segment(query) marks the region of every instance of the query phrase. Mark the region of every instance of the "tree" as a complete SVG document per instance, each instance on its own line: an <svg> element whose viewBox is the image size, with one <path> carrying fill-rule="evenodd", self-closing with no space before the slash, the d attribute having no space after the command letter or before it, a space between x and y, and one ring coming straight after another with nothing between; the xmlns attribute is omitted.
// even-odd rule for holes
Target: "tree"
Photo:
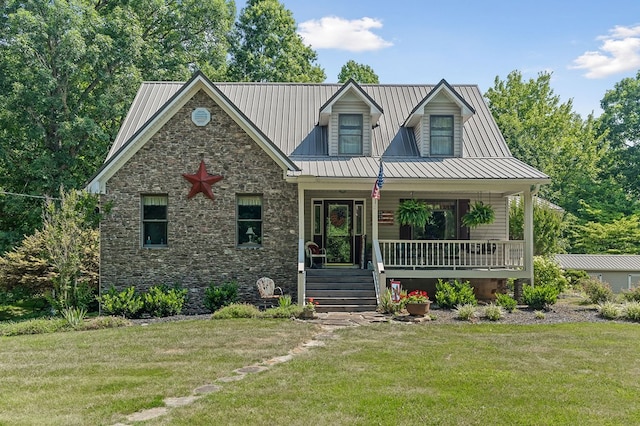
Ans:
<svg viewBox="0 0 640 426"><path fill-rule="evenodd" d="M226 74L227 35L233 22L235 7L231 0L188 0L112 1L66 0L47 2L36 0L8 0L0 17L0 191L34 195L55 194L61 184L70 189L81 187L100 165L142 79L186 79L196 69L206 70L213 79ZM41 200L0 194L0 253L40 225Z"/></svg>
<svg viewBox="0 0 640 426"><path fill-rule="evenodd" d="M84 192L74 191L67 193L61 191L61 200L49 199L46 204L43 227L22 240L20 244L0 257L0 289L11 292L20 289L34 295L49 294L62 305L88 304L98 285L99 254L97 225L100 217L94 212L98 202L97 197Z"/></svg>
<svg viewBox="0 0 640 426"><path fill-rule="evenodd" d="M316 64L317 54L310 46L306 46L300 36L296 31L296 24L291 11L287 9L277 0L249 0L246 6L242 11L232 33L231 38L229 73L232 79L236 81L275 82L322 82L326 77L323 69Z"/></svg>
<svg viewBox="0 0 640 426"><path fill-rule="evenodd" d="M587 222L586 224L576 224L570 228L570 235L572 252L577 253L599 253L622 254L640 254L640 217L637 215L630 215L613 221L610 223Z"/></svg>
<svg viewBox="0 0 640 426"><path fill-rule="evenodd" d="M614 89L607 91L601 102L603 113L599 118L600 130L612 148L608 154L608 159L611 166L610 176L621 182L623 187L636 198L640 198L640 185L637 180L640 173L640 107L640 70L634 78L626 78L615 84Z"/></svg>
<svg viewBox="0 0 640 426"><path fill-rule="evenodd" d="M338 83L344 83L350 79L350 78L359 83L370 84L379 84L379 77L369 65L360 64L350 59L341 69L338 78Z"/></svg>
<svg viewBox="0 0 640 426"><path fill-rule="evenodd" d="M600 160L607 148L597 131L593 117L589 117L583 121L581 117L572 111L572 100L561 104L559 96L555 95L550 85L551 73L540 73L537 78L524 81L520 72L514 71L507 76L506 82L496 77L494 87L489 89L485 95L489 102L490 109L513 155L519 159L537 168L550 176L552 183L541 188L541 197L560 205L571 213L579 215L583 200L588 205L597 201L601 209L614 209L619 207L608 207L602 204L603 200L596 200L592 195L594 186L601 187L615 183L602 177ZM611 194L620 193L614 189L606 191Z"/></svg>
<svg viewBox="0 0 640 426"><path fill-rule="evenodd" d="M554 209L542 201L535 201L533 206L534 238L534 255L539 256L547 256L562 252L565 247L563 236L564 223L563 220L564 213ZM513 240L524 240L524 204L518 199L514 199L510 202L509 211L509 238Z"/></svg>

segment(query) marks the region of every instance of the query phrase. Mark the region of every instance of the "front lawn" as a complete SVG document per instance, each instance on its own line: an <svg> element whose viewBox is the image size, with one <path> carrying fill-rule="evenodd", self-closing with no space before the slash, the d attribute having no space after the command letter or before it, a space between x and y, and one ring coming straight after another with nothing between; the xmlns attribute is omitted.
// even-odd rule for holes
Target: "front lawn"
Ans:
<svg viewBox="0 0 640 426"><path fill-rule="evenodd" d="M355 424L365 425L462 424L533 424L639 424L640 416L637 397L640 393L640 328L639 324L593 323L524 326L500 324L411 325L391 323L336 330L334 338L262 373L248 375L244 380L222 384L222 391L210 394L188 406L171 409L168 415L152 420L150 424L192 425ZM203 320L94 331L0 338L0 395L0 424L112 424L126 421L126 415L144 408L162 405L164 397L190 396L192 389L230 375L233 369L284 354L312 335L313 324L281 320Z"/></svg>

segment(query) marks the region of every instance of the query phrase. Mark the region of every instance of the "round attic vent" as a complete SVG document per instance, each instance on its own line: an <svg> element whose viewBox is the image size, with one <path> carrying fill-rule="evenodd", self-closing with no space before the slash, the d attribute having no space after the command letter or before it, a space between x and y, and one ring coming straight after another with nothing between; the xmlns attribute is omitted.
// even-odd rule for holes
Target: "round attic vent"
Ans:
<svg viewBox="0 0 640 426"><path fill-rule="evenodd" d="M204 126L208 124L211 118L211 115L208 109L201 107L193 110L192 115L191 113L191 118L193 122L196 126Z"/></svg>

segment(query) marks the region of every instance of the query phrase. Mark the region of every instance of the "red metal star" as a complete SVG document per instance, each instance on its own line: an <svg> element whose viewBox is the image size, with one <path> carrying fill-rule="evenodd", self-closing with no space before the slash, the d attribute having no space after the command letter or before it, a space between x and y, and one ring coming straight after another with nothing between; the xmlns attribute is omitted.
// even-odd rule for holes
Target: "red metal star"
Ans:
<svg viewBox="0 0 640 426"><path fill-rule="evenodd" d="M219 175L211 175L206 171L206 167L203 160L201 162L197 174L183 174L183 177L187 180L192 183L192 187L187 197L189 199L201 192L206 196L212 200L214 199L214 195L212 191L211 185L223 179L223 176Z"/></svg>

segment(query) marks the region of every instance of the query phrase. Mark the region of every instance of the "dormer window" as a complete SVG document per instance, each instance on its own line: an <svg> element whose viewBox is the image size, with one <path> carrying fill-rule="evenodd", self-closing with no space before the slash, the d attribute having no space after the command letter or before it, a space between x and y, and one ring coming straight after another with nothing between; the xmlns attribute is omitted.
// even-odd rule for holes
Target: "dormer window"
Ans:
<svg viewBox="0 0 640 426"><path fill-rule="evenodd" d="M338 150L338 155L363 155L363 114L339 114Z"/></svg>
<svg viewBox="0 0 640 426"><path fill-rule="evenodd" d="M432 115L430 118L430 154L434 156L453 156L454 152L454 117L451 115Z"/></svg>

